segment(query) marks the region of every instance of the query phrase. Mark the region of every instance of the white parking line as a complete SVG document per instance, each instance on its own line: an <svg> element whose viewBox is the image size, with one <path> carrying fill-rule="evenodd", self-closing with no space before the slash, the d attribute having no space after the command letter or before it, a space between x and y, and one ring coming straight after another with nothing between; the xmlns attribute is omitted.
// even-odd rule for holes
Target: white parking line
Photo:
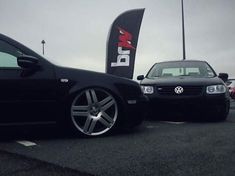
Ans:
<svg viewBox="0 0 235 176"><path fill-rule="evenodd" d="M15 141L18 143L24 146L29 147L37 145L36 143L30 141L22 140L20 141Z"/></svg>

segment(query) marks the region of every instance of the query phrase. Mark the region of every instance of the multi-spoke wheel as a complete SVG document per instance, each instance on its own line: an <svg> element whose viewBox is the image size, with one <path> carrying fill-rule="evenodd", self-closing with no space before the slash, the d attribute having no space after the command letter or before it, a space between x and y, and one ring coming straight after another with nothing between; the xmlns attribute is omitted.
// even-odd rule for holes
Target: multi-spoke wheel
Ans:
<svg viewBox="0 0 235 176"><path fill-rule="evenodd" d="M105 133L111 129L114 125L117 120L118 112L118 106L117 102L113 96L109 93L106 91L102 89L95 88L93 89L87 89L82 92L75 97L72 103L71 108L71 114L72 122L75 128L84 134L93 136L96 135L100 135Z"/></svg>

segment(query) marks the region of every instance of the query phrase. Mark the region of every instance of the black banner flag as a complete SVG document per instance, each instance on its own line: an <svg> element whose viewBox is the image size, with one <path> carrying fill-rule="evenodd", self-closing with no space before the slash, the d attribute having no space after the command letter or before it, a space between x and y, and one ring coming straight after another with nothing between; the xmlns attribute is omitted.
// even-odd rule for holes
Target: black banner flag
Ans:
<svg viewBox="0 0 235 176"><path fill-rule="evenodd" d="M119 16L116 18L111 27L107 44L106 68L106 73L128 78L132 79L133 78L135 59L136 52L139 33L144 11L144 9L133 9L135 10L130 10L123 13Z"/></svg>

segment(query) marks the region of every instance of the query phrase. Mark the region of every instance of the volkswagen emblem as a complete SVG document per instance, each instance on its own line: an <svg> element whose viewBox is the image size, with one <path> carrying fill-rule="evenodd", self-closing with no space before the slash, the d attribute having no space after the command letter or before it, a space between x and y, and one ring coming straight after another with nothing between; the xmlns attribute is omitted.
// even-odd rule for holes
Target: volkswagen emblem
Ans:
<svg viewBox="0 0 235 176"><path fill-rule="evenodd" d="M184 90L183 87L179 86L177 86L177 88L176 86L174 90L176 94L182 94Z"/></svg>

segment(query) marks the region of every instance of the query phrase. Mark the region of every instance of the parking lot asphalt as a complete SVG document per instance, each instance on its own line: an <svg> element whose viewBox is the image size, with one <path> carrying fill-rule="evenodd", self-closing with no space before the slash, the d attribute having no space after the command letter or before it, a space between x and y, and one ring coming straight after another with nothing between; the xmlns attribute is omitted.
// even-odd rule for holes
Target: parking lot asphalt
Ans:
<svg viewBox="0 0 235 176"><path fill-rule="evenodd" d="M77 138L64 135L64 132L56 129L43 130L45 133L35 137L26 132L22 136L8 139L2 139L0 142L0 175L7 175L2 173L2 168L5 168L5 173L12 174L16 167L25 168L17 163L26 163L26 168L44 168L45 173L50 171L54 175L61 173L65 173L68 175L76 174L108 176L130 175L179 176L209 176L219 176L223 175L230 176L234 176L235 172L235 102L232 101L229 117L226 122L170 122L146 121L138 128L132 131L117 134L110 136L91 138ZM29 141L33 144L29 146L22 145L21 141ZM13 158L13 161L9 160L5 158Z"/></svg>
<svg viewBox="0 0 235 176"><path fill-rule="evenodd" d="M0 175L3 176L33 176L31 175L39 176L89 176L90 174L81 173L81 172L67 168L62 167L51 164L37 160L36 160L19 155L3 151L0 151Z"/></svg>

